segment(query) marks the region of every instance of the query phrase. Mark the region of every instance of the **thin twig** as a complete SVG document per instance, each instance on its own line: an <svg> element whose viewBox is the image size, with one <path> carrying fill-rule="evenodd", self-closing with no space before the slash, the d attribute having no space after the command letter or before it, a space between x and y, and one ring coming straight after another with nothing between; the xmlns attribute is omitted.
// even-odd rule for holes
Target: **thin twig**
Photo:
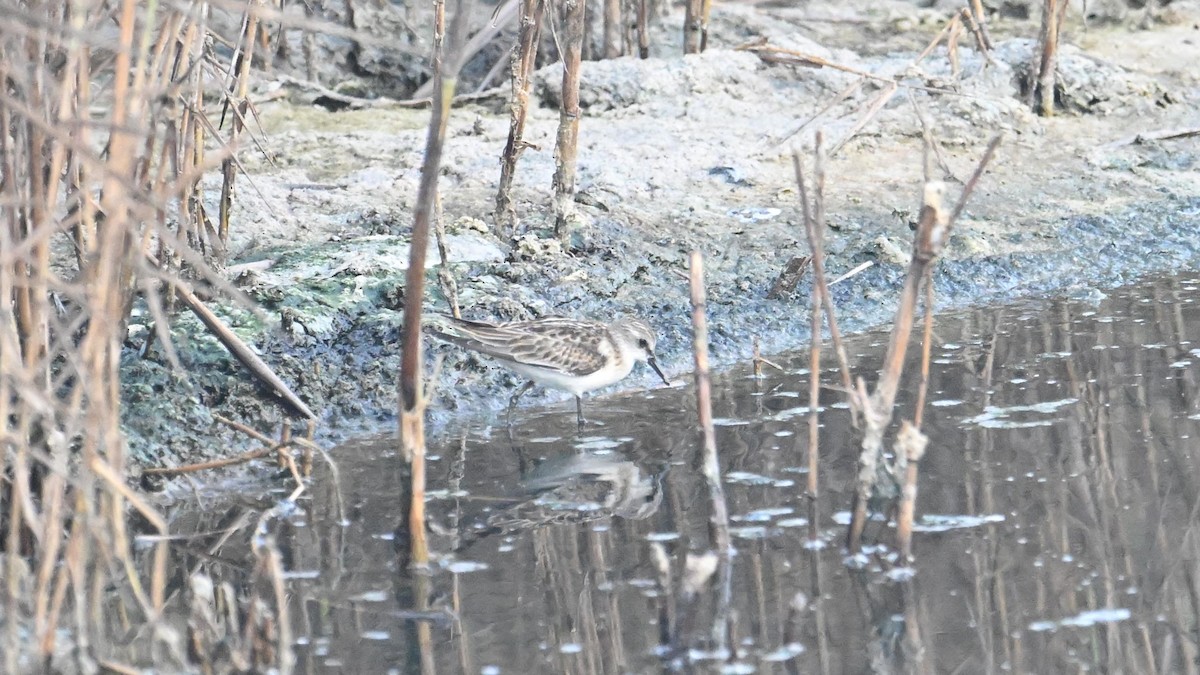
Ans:
<svg viewBox="0 0 1200 675"><path fill-rule="evenodd" d="M731 542L728 512L720 471L711 404L711 379L709 370L706 307L706 294L704 285L702 255L697 251L692 251L689 261L693 332L693 349L699 423L703 445L702 461L703 471L709 490L711 512L710 523L710 538L717 552L719 577L718 602L714 618L713 641L723 650L727 640L727 624L731 598Z"/></svg>

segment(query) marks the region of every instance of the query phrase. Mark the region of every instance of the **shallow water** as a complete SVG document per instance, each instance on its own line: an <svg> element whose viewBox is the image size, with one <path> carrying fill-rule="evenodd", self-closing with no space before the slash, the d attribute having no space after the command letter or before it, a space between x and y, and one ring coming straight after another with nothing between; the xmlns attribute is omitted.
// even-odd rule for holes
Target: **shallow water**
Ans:
<svg viewBox="0 0 1200 675"><path fill-rule="evenodd" d="M814 503L804 495L807 457L807 355L781 356L756 380L745 367L713 377L717 439L734 537L731 672L1194 672L1199 651L1193 629L1200 607L1197 427L1200 423L1200 278L1190 275L1153 281L1098 299L1045 301L938 318L925 429L931 440L921 470L911 581L883 546L847 565L842 544L854 480L856 449L842 393L822 390L820 496ZM700 473L691 378L686 386L591 400L584 409L595 423L577 434L570 402L548 410L520 409L510 431L500 422L466 422L461 434L429 441L430 541L438 562L427 579L399 569L394 538L405 470L389 437L336 448L339 477L321 466L298 508L272 529L288 573L289 611L300 672L411 672L419 666L439 672L646 672L679 658L705 659L703 652L673 652L666 644L705 647L715 604L710 586L690 600L663 591L655 562L655 541L680 572L680 552L707 550L708 492ZM247 526L291 488L281 481L280 493L246 503L211 497L173 513L173 531L202 533L177 548L183 568L240 584L248 577ZM873 333L847 342L855 372L873 380L887 336ZM912 417L914 355L897 416ZM891 527L880 521L868 528L868 539L891 545ZM823 547L807 546L812 512ZM832 369L821 380L832 388L840 381Z"/></svg>

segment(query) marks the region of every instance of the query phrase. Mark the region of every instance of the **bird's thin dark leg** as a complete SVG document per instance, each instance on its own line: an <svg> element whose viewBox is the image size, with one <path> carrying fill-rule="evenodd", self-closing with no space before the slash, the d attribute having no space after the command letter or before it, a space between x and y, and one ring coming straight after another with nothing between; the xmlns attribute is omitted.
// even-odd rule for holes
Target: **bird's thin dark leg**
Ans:
<svg viewBox="0 0 1200 675"><path fill-rule="evenodd" d="M582 395L576 395L577 411L577 424L579 427L583 427L586 421L583 415L582 406Z"/></svg>
<svg viewBox="0 0 1200 675"><path fill-rule="evenodd" d="M508 418L511 422L511 413L516 406L519 400L527 391L533 387L535 383L532 381L528 381L512 395L507 411Z"/></svg>

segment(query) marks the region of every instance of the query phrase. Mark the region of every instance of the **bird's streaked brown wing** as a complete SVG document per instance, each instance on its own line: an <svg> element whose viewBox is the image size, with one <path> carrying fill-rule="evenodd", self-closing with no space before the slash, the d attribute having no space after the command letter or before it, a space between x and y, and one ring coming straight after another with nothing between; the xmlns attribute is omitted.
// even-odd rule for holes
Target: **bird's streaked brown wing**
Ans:
<svg viewBox="0 0 1200 675"><path fill-rule="evenodd" d="M559 318L548 318L499 325L444 317L438 321L429 323L428 330L443 339L501 360L576 376L588 375L603 367L607 361L600 348L600 342L608 342L608 332L602 324Z"/></svg>

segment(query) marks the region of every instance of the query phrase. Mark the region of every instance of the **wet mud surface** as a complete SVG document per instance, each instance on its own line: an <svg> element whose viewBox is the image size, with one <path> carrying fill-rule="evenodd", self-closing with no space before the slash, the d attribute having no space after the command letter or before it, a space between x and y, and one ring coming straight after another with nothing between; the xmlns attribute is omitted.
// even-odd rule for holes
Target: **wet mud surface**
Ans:
<svg viewBox="0 0 1200 675"><path fill-rule="evenodd" d="M925 431L932 439L921 470L914 570L897 569L893 553L883 546L847 562L841 546L858 453L841 393L822 390L820 496L815 502L805 496L807 356L784 353L761 380L739 366L714 378L714 403L722 472L733 522L735 645L728 672L867 672L883 667L919 672L1172 672L1193 660L1191 575L1200 466L1193 441L1200 425L1200 276L1184 274L1085 298L1030 301L938 318ZM703 589L691 604L668 602L658 580L655 546L670 559L707 548L708 492L698 471L694 389L680 386L593 401L588 416L599 423L576 432L573 405L523 410L511 430L480 413L431 438L429 519L436 564L425 580L397 568L395 535L405 471L389 436L336 448L337 476L323 468L290 513L268 529L283 553L300 670L316 672L407 672L432 661L438 672L648 672L682 655L666 645L692 643L711 619L713 594ZM234 493L182 495L171 517L179 573L242 584L254 565L245 548L257 517L292 488L280 485L275 494L235 499ZM847 343L857 373L868 375L878 366L888 336L869 332ZM902 387L900 415L910 417L916 379L911 374ZM893 536L882 518L868 527L868 536L888 543ZM263 494L265 484L255 481L228 487L246 495ZM829 370L821 380L833 387L839 375ZM824 546L806 543L813 530Z"/></svg>
<svg viewBox="0 0 1200 675"><path fill-rule="evenodd" d="M767 355L801 347L807 340L808 277L786 292L767 297L790 260L806 254L790 157L793 145L808 153L814 130L822 128L830 145L846 140L827 165L828 269L834 277L869 261L871 268L833 287L845 331L860 331L889 321L910 245L921 183L920 105L942 145L953 196L994 132L1005 132L1006 142L961 219L948 253L936 270L940 307L959 308L1058 292L1082 298L1148 273L1186 269L1200 262L1200 138L1131 141L1139 132L1200 126L1200 77L1192 67L1200 9L1181 2L1139 28L1121 24L1074 25L1064 38L1061 85L1066 113L1038 119L1021 100L1037 22L997 16L990 26L997 44L989 61L962 42L957 75L943 47L914 67L912 61L950 14L898 3L806 4L802 8L720 4L714 11L713 45L706 54L679 58L665 35L655 59L585 62L580 157L579 221L566 247L553 240L550 195L559 69L540 70L515 194L520 225L513 237L491 231L498 163L508 126L504 92L453 111L441 184L451 263L465 317L502 320L554 315L601 319L620 314L642 315L660 332L659 359L669 373L683 376L690 368L685 267L688 250L706 254L712 359L719 368L747 359L756 337ZM259 308L257 313L221 302L224 319L322 416L319 432L326 441L393 425L404 270L428 112L393 108L328 112L303 95L265 96L279 86L264 77L259 116L267 157L248 151L235 205L227 275ZM134 352L151 329L144 313L134 318L123 370L126 428L139 461L160 466L225 455L246 441L214 424L215 413L266 429L278 429L282 410L189 315L177 316L172 328L186 370L174 373L158 349L143 358ZM466 353L431 344L427 355L446 357L430 412L432 428L451 428L459 418L501 409L518 379ZM882 84L876 79L792 135L858 77L844 71L772 64L732 47L759 38L887 78L900 75L901 90L861 132L849 134ZM428 274L432 311L449 310L432 268ZM538 389L524 399L533 405L560 400L565 395ZM628 389L652 384L644 373L625 382ZM215 213L219 183L205 183Z"/></svg>

